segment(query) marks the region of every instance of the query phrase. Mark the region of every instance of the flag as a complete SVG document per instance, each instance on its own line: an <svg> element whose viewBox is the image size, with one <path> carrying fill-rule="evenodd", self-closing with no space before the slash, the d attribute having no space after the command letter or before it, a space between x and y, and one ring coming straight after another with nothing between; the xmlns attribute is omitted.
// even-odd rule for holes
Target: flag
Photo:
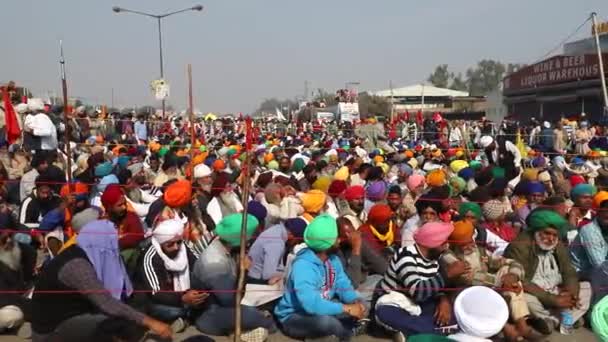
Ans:
<svg viewBox="0 0 608 342"><path fill-rule="evenodd" d="M409 121L410 119L410 115L409 111L407 111L404 113L404 117L405 121Z"/></svg>
<svg viewBox="0 0 608 342"><path fill-rule="evenodd" d="M21 132L14 108L12 104L10 99L10 95L7 87L3 87L3 101L5 113L6 139L9 145L14 143L20 136Z"/></svg>

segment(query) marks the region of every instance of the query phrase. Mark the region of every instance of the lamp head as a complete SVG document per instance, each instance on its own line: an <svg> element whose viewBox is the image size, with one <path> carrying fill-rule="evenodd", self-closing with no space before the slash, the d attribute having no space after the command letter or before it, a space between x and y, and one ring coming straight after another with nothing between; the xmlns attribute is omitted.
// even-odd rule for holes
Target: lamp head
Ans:
<svg viewBox="0 0 608 342"><path fill-rule="evenodd" d="M197 5L193 7L192 6L192 10L197 11L201 11L203 10L203 6L201 5Z"/></svg>
<svg viewBox="0 0 608 342"><path fill-rule="evenodd" d="M119 7L117 6L113 6L115 7L112 7L113 12L118 13L119 13L123 10Z"/></svg>

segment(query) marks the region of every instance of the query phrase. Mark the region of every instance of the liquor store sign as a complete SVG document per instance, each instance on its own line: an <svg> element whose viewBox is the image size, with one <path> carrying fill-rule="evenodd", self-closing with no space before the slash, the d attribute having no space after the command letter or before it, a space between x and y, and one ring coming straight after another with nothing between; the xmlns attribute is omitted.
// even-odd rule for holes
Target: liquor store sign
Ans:
<svg viewBox="0 0 608 342"><path fill-rule="evenodd" d="M523 68L516 72L506 77L503 81L503 89L507 91L533 88L555 84L595 78L599 77L600 73L598 59L597 55L581 55L577 56L556 56L530 66ZM608 54L604 54L603 56L605 68Z"/></svg>

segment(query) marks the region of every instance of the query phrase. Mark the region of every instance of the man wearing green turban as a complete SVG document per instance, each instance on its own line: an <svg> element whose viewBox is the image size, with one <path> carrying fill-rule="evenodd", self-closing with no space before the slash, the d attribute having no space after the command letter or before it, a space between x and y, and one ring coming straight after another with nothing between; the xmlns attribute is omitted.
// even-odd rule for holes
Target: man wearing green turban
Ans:
<svg viewBox="0 0 608 342"><path fill-rule="evenodd" d="M323 214L313 219L304 232L304 241L307 247L297 253L296 257L291 266L283 296L273 311L283 327L283 331L287 336L297 339L309 339L333 336L345 341L350 339L354 334L355 323L366 316L365 309L353 287L349 278L345 272L339 257L335 254L338 248L338 230L336 220L329 215Z"/></svg>
<svg viewBox="0 0 608 342"><path fill-rule="evenodd" d="M241 229L245 216L241 213L235 213L225 217L216 225L215 232L217 236L201 254L192 269L192 288L208 291L210 295L206 302L205 310L195 323L196 327L204 333L212 335L228 335L234 332L234 305L236 296L234 290L236 289L238 265L236 259L238 254L237 250L240 245L240 237ZM243 335L250 333L255 334L265 335L276 330L273 320L256 308L242 305L241 309L242 313L243 334L240 339L246 340ZM247 241L251 239L259 223L255 216L247 213L246 232Z"/></svg>
<svg viewBox="0 0 608 342"><path fill-rule="evenodd" d="M535 317L544 319L551 328L557 328L560 321L559 312L569 310L575 322L583 316L589 308L591 297L591 285L587 282L580 282L567 249L562 242L567 233L569 224L559 213L549 209L537 208L530 213L526 220L528 229L520 234L505 250L504 257L517 261L524 267L525 275L523 282L523 287L527 304L531 314Z"/></svg>

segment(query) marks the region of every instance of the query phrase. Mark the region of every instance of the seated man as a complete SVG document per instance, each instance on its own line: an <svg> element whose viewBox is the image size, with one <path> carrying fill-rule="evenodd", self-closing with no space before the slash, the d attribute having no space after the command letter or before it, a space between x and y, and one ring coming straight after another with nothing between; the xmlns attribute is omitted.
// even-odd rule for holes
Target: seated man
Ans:
<svg viewBox="0 0 608 342"><path fill-rule="evenodd" d="M598 213L595 218L589 223L583 226L570 247L570 255L580 277L587 280L590 279L595 270L608 260L608 200L604 200L599 203Z"/></svg>
<svg viewBox="0 0 608 342"><path fill-rule="evenodd" d="M162 221L154 230L150 246L145 250L137 268L135 279L143 290L151 290L151 293L146 294L147 300L147 311L150 316L165 322L173 323L172 328L174 332L180 332L187 327L184 321L188 319L188 311L201 305L208 296L208 294L192 290L190 284L190 270L194 265L195 257L186 247L183 240L184 230L184 223L176 219Z"/></svg>
<svg viewBox="0 0 608 342"><path fill-rule="evenodd" d="M526 219L527 231L521 233L506 249L504 256L514 260L523 265L525 273L523 284L527 303L530 311L533 316L544 319L551 329L558 327L560 322L559 313L565 310L569 310L575 323L589 310L591 295L590 283L585 282L579 282L576 272L573 266L566 247L562 244L561 239L565 238L568 228L568 222L555 211L540 208L532 211Z"/></svg>
<svg viewBox="0 0 608 342"><path fill-rule="evenodd" d="M400 246L401 240L400 231L393 221L394 213L388 205L384 204L376 204L371 207L368 214L367 221L359 229L363 239L372 251L380 255L386 255L388 260Z"/></svg>
<svg viewBox="0 0 608 342"><path fill-rule="evenodd" d="M449 236L450 248L441 258L441 268L446 269L451 262L459 260L467 263L470 267L470 271L448 283L448 287L463 288L475 285L494 287L507 290L502 294L509 300L511 321L516 325L506 324L504 331L505 335L514 340L520 337L527 338L533 338L537 337L530 327L534 327L538 331L548 335L550 331L544 320L531 317L523 292L521 281L524 275L523 266L512 260L493 255L483 247L477 245L473 238L474 230L473 224L469 221L459 221L454 223L454 232Z"/></svg>
<svg viewBox="0 0 608 342"><path fill-rule="evenodd" d="M27 245L21 244L13 240L13 231L0 230L0 291L15 292L13 293L3 293L0 297L0 333L4 333L13 329L17 329L21 326L28 311L29 302L19 291L24 291L31 287L31 282L33 275L36 258L36 251Z"/></svg>
<svg viewBox="0 0 608 342"><path fill-rule="evenodd" d="M380 295L375 304L375 317L379 325L396 332L395 339L402 342L407 335L426 334L446 334L455 328L452 318L452 305L447 295L443 290L446 286L446 281L457 278L468 272L470 268L462 261L456 261L450 264L445 272L440 273L438 260L448 247L448 238L454 229L452 224L440 222L429 222L420 227L414 234L414 244L400 249L390 261L387 271L379 284Z"/></svg>
<svg viewBox="0 0 608 342"><path fill-rule="evenodd" d="M304 233L304 240L307 247L298 253L291 267L291 271L287 278L285 293L275 308L275 314L282 326L284 333L290 337L300 339L317 338L331 336L347 342L357 333L356 321L364 318L366 314L364 306L360 301L347 276L339 259L335 254L338 248L338 231L335 219L324 213L311 221Z"/></svg>
<svg viewBox="0 0 608 342"><path fill-rule="evenodd" d="M273 285L283 279L284 261L284 257L302 238L306 223L302 220L297 218L293 218L288 220L283 224L274 225L261 233L252 245L249 252L249 256L252 262L251 266L248 271L248 278L247 282L251 284L266 284Z"/></svg>
<svg viewBox="0 0 608 342"><path fill-rule="evenodd" d="M192 287L198 289L207 291L211 293L204 306L202 315L197 318L195 323L198 330L211 335L228 335L234 332L234 320L236 295L234 291L237 286L237 265L234 255L238 255L240 244L240 233L244 214L236 213L224 217L218 224L214 230L217 235L211 243L201 254L193 268ZM254 307L241 306L242 326L244 332L241 336L242 341L257 341L265 339L269 332L276 330L272 319ZM247 214L247 236L250 240L259 223L253 215Z"/></svg>

